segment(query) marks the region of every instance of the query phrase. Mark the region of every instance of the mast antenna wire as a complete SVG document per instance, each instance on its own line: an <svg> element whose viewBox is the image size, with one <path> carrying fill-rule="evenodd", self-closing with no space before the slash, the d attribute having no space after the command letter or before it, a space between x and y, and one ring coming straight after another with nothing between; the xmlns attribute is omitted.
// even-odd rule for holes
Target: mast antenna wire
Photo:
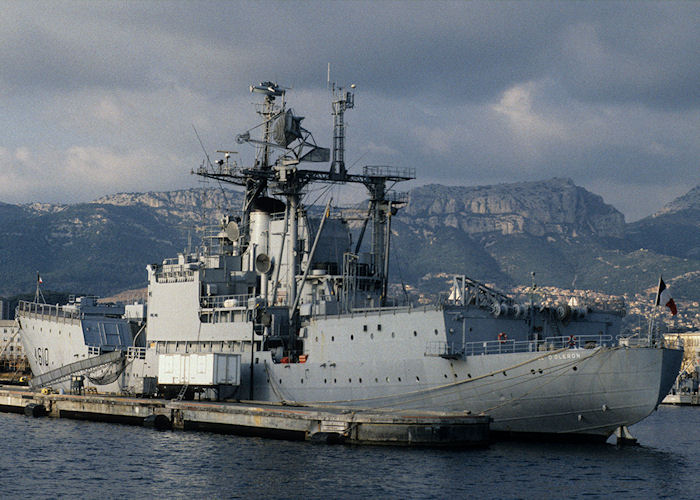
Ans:
<svg viewBox="0 0 700 500"><path fill-rule="evenodd" d="M192 123L193 130L204 153L209 167L213 170L213 165L211 161L208 153L198 132ZM229 202L226 192L220 179L217 178L217 182L224 198L224 201L227 206L227 211L230 207Z"/></svg>
<svg viewBox="0 0 700 500"><path fill-rule="evenodd" d="M334 186L335 184L333 183L319 190L320 194L316 197L314 201L309 204L306 205L310 206L316 206L316 204L321 198L325 197ZM304 197L305 198L309 197L308 196L308 195Z"/></svg>
<svg viewBox="0 0 700 500"><path fill-rule="evenodd" d="M207 152L202 140L196 129L196 128L193 123L192 126L195 134L202 149L205 155L208 165L213 168L213 165L210 159L208 152Z"/></svg>

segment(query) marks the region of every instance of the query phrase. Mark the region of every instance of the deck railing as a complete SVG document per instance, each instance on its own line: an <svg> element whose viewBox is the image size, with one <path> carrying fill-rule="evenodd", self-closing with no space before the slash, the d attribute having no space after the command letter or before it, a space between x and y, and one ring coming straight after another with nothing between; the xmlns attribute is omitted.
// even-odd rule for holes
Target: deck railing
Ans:
<svg viewBox="0 0 700 500"><path fill-rule="evenodd" d="M507 353L544 352L565 348L580 349L592 349L599 346L612 344L612 335L583 335L576 336L548 337L544 340L532 341L523 341L504 339L491 341L469 342L462 346L461 342L430 341L426 344L425 356L438 356L446 358L453 358L480 355L502 354Z"/></svg>
<svg viewBox="0 0 700 500"><path fill-rule="evenodd" d="M201 297L201 308L247 308L249 299L257 297L253 294L240 294L236 295L227 295L205 296Z"/></svg>
<svg viewBox="0 0 700 500"><path fill-rule="evenodd" d="M29 315L44 316L57 318L80 319L82 316L80 311L76 310L66 310L61 307L62 306L25 301L19 301L17 308L18 313L21 313Z"/></svg>

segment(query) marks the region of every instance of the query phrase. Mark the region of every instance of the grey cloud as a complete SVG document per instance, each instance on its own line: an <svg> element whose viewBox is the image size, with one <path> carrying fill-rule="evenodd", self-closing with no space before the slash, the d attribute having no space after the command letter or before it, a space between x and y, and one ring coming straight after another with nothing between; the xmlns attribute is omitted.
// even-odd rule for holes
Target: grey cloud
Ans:
<svg viewBox="0 0 700 500"><path fill-rule="evenodd" d="M34 148L38 160L50 165L49 152L68 151L72 146L91 147L138 161L129 151L142 150L155 174L138 178L146 190L172 187L152 161L174 155L169 171L189 171L201 153L191 128L194 123L209 149L234 146L234 134L256 123L247 86L265 78L293 87L289 99L321 144L330 145L330 109L325 88L326 62L332 62L332 78L341 83L357 83L357 109L348 114L348 159L361 163L389 163L418 168L422 182L477 184L567 176L586 186L622 185L627 181L643 187L665 182L665 195L673 191L666 176L679 175L692 185L698 183L700 64L695 53L700 43L698 3L550 2L145 2L6 2L0 22L0 97L5 105L0 123L7 131L0 145L10 152L19 147ZM640 214L657 203L617 188L605 200ZM513 89L523 89L523 102L502 102Z"/></svg>

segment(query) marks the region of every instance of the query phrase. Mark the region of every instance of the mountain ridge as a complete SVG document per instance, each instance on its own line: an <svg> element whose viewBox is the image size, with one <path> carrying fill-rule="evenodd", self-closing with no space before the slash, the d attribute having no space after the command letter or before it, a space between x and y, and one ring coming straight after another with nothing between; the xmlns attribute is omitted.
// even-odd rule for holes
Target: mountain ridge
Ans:
<svg viewBox="0 0 700 500"><path fill-rule="evenodd" d="M403 213L414 218L427 218L427 225L435 225L442 215L444 225L458 227L470 234L497 232L504 234L524 233L541 236L551 233L574 236L584 232L605 237L622 237L624 233L624 215L610 205L604 203L601 197L575 185L571 179L554 178L546 181L535 181L471 187L447 187L433 184L416 188L411 191L411 202Z"/></svg>
<svg viewBox="0 0 700 500"><path fill-rule="evenodd" d="M619 294L647 289L662 271L667 282L685 275L676 293L692 295L700 291L700 276L693 274L700 266L700 225L686 221L687 214L700 209L700 201L693 190L666 205L668 211L627 225L622 214L598 195L575 185L571 179L556 178L547 180L473 187L432 185L414 188L410 193L410 203L393 218L391 276L427 293L436 293L446 283L429 278L442 273L463 274L501 286L530 283L531 272L537 272L538 284L564 287L575 286ZM90 202L71 205L32 204L24 205L0 204L0 249L2 253L0 294L21 293L33 288L36 270L40 270L48 288L105 295L145 286L145 266L181 252L203 220L210 224L229 207L240 208L242 191L194 188L182 190L141 193L115 193ZM663 244L652 244L660 237Z"/></svg>

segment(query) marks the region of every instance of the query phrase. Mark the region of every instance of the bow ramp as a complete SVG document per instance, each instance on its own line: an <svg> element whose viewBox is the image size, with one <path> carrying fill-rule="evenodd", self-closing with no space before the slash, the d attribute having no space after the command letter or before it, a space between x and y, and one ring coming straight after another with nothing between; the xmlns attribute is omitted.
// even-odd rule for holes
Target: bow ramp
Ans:
<svg viewBox="0 0 700 500"><path fill-rule="evenodd" d="M69 377L74 374L91 370L98 367L120 360L125 355L120 351L113 351L65 365L33 378L30 382L31 389L42 387Z"/></svg>

